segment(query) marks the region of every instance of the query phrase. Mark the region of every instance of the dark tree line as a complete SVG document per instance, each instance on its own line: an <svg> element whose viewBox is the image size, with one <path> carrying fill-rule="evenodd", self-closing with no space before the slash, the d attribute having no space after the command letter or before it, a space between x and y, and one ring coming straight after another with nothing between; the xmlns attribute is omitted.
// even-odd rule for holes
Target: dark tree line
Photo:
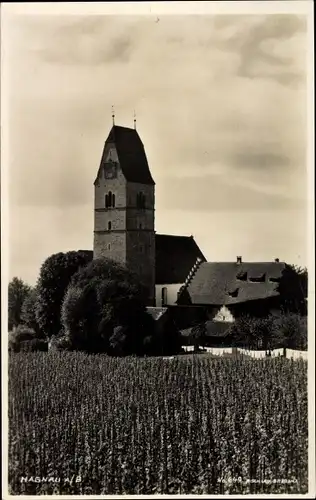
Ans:
<svg viewBox="0 0 316 500"><path fill-rule="evenodd" d="M31 350L36 348L36 340L46 339L46 343L57 349L83 350L87 352L103 352L113 355L137 355L174 353L180 346L177 329L170 331L168 337L164 338L161 349L160 340L155 321L147 312L144 300L147 292L137 276L122 265L108 259L100 259L92 260L92 252L86 251L73 252L55 254L46 259L41 268L37 284L33 289L19 280L13 279L9 287L10 300L9 315L9 330L18 327L11 335L13 350L17 350L20 342Z"/></svg>
<svg viewBox="0 0 316 500"><path fill-rule="evenodd" d="M16 331L10 334L14 345L18 346L20 341L35 349L39 346L42 350L44 341L49 342L57 348L77 349L92 352L105 352L112 355L123 355L132 354L139 355L172 354L180 350L179 334L176 327L170 328L166 334L157 331L155 322L146 310L144 299L146 291L136 275L130 272L126 267L107 259L92 260L93 252L80 250L63 253L58 253L47 258L41 267L36 287L31 287L18 278L13 278L9 285L8 294L8 315L9 331ZM280 295L280 309L283 314L279 319L268 317L255 320L244 315L233 325L234 342L260 345L265 348L284 342L289 346L299 345L304 347L307 343L306 324L308 281L307 269L287 265L278 287ZM197 347L206 343L207 337L204 321L199 321L192 330L193 342Z"/></svg>

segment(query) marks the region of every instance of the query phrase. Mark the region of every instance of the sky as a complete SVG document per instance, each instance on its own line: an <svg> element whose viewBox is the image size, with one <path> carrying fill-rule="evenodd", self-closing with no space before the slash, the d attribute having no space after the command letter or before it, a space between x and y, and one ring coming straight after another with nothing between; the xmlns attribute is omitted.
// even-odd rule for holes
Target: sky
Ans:
<svg viewBox="0 0 316 500"><path fill-rule="evenodd" d="M156 232L166 234L193 235L208 261L235 261L237 254L245 261L269 261L277 257L283 261L300 265L307 264L307 185L306 150L307 146L306 65L307 57L306 18L295 15L154 15L15 15L6 20L7 79L8 143L7 167L9 178L9 278L17 276L35 285L42 262L54 252L93 248L93 184L99 165L104 143L112 125L111 106L115 107L115 124L133 127L133 115L136 110L138 132L143 142L156 188Z"/></svg>

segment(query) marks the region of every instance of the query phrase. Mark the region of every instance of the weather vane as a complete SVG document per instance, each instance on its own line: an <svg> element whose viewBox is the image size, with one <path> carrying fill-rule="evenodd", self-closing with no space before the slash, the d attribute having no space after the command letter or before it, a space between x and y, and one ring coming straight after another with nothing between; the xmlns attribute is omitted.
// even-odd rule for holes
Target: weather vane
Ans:
<svg viewBox="0 0 316 500"><path fill-rule="evenodd" d="M134 109L134 128L136 131L136 113Z"/></svg>
<svg viewBox="0 0 316 500"><path fill-rule="evenodd" d="M112 105L112 117L113 125L115 125L115 118L114 105Z"/></svg>

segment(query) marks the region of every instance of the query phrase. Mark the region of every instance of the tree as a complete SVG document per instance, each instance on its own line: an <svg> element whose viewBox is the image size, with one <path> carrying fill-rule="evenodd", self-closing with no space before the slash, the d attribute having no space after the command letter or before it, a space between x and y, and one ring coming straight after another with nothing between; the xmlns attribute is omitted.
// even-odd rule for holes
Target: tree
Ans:
<svg viewBox="0 0 316 500"><path fill-rule="evenodd" d="M286 265L281 278L278 288L279 294L280 294L281 306L282 311L286 313L297 313L303 316L307 314L308 279L308 273L306 268L290 265Z"/></svg>
<svg viewBox="0 0 316 500"><path fill-rule="evenodd" d="M307 324L306 317L293 313L284 313L274 317L274 323L273 327L274 337L278 336L283 339L283 346L292 349L307 350Z"/></svg>
<svg viewBox="0 0 316 500"><path fill-rule="evenodd" d="M73 275L62 306L62 321L64 329L76 348L92 352L100 352L132 354L141 354L143 350L143 340L148 330L148 315L143 301L144 293L144 287L139 281L137 276L122 265L109 259L102 258L94 260Z"/></svg>
<svg viewBox="0 0 316 500"><path fill-rule="evenodd" d="M25 300L30 292L31 288L21 279L14 277L9 284L8 289L8 325L9 331L16 327L21 323L21 319L22 307Z"/></svg>
<svg viewBox="0 0 316 500"><path fill-rule="evenodd" d="M101 310L93 283L89 283L82 288L77 285L70 285L67 291L62 305L61 316L62 325L66 336L70 341L74 349L81 350L85 350L91 352L99 352L104 350L101 344L105 343L100 331L100 318Z"/></svg>
<svg viewBox="0 0 316 500"><path fill-rule="evenodd" d="M38 296L36 306L36 316L37 322L40 328L48 338L59 334L61 327L61 308L64 297L72 276L82 267L92 260L93 256L93 251L86 251L81 250L77 251L70 251L66 253L61 252L53 255L46 259L41 268L37 286Z"/></svg>
<svg viewBox="0 0 316 500"><path fill-rule="evenodd" d="M206 338L206 324L207 323L203 322L202 323L198 323L192 327L191 333L193 342L194 344L194 350L197 351L199 350L199 346L200 346L204 347Z"/></svg>
<svg viewBox="0 0 316 500"><path fill-rule="evenodd" d="M38 294L36 287L35 288L31 288L23 303L22 307L21 316L21 322L25 325L33 329L39 336L39 329L36 317L36 306L37 302Z"/></svg>

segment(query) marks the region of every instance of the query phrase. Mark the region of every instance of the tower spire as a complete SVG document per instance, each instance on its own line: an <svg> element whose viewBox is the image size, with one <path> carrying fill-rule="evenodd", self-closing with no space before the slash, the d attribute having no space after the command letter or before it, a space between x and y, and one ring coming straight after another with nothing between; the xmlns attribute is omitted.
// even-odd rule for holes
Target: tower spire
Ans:
<svg viewBox="0 0 316 500"><path fill-rule="evenodd" d="M115 116L114 107L112 104L112 117L113 127L115 124Z"/></svg>
<svg viewBox="0 0 316 500"><path fill-rule="evenodd" d="M136 131L136 113L134 109L134 128Z"/></svg>

